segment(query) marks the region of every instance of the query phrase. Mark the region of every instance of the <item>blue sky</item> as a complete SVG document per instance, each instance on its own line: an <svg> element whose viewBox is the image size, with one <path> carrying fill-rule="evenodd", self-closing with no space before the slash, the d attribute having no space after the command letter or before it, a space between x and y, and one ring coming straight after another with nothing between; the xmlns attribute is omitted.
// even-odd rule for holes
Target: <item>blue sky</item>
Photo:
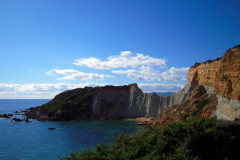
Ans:
<svg viewBox="0 0 240 160"><path fill-rule="evenodd" d="M182 88L186 83L188 67L192 66L195 62L202 62L209 59L214 59L223 55L226 50L240 43L240 0L198 0L194 1L186 0L72 0L0 0L0 98L52 98L59 92L77 87L107 85L120 85L136 83L146 92L158 91L156 92L176 91Z"/></svg>

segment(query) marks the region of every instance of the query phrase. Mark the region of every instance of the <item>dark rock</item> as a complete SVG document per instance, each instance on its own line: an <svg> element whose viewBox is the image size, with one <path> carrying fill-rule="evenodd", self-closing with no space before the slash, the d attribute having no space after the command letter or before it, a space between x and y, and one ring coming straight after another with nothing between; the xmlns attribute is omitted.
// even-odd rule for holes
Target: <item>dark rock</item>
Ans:
<svg viewBox="0 0 240 160"><path fill-rule="evenodd" d="M10 121L13 122L20 122L24 120L19 118L18 118L14 118Z"/></svg>
<svg viewBox="0 0 240 160"><path fill-rule="evenodd" d="M191 98L190 96L191 99L199 97L205 94L206 92L206 90L203 85L200 85L196 87L196 89L195 87L191 93Z"/></svg>
<svg viewBox="0 0 240 160"><path fill-rule="evenodd" d="M14 115L24 115L26 113L23 111L16 111L15 110Z"/></svg>
<svg viewBox="0 0 240 160"><path fill-rule="evenodd" d="M25 122L30 123L31 123L31 120L27 118L26 120L25 118Z"/></svg>
<svg viewBox="0 0 240 160"><path fill-rule="evenodd" d="M7 114L3 114L2 117L3 118L9 118L11 117Z"/></svg>
<svg viewBox="0 0 240 160"><path fill-rule="evenodd" d="M56 130L56 128L50 127L49 126L48 130Z"/></svg>
<svg viewBox="0 0 240 160"><path fill-rule="evenodd" d="M0 118L9 118L13 116L13 114L0 114Z"/></svg>

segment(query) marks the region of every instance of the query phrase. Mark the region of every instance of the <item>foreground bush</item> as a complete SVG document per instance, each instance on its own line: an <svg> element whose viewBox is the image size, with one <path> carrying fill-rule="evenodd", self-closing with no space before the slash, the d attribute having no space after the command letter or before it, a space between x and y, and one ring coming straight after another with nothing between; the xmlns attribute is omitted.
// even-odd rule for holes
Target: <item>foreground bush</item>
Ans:
<svg viewBox="0 0 240 160"><path fill-rule="evenodd" d="M216 123L216 120L212 118L202 118L198 116L181 122L169 124L160 128L153 126L132 135L121 135L113 139L114 143L110 145L102 144L97 144L95 150L88 149L78 153L71 153L69 157L61 158L64 160L132 160L136 159L143 160L156 160L160 159L167 160L176 159L180 160L201 159L238 159L240 155L238 149L240 143L240 139L238 134L240 130L238 125L230 124Z"/></svg>

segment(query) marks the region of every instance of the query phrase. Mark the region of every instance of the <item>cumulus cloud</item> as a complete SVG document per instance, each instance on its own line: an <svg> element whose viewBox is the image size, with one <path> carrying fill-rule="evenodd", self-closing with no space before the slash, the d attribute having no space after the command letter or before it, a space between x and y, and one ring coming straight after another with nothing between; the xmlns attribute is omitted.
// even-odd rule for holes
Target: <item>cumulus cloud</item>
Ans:
<svg viewBox="0 0 240 160"><path fill-rule="evenodd" d="M63 91L72 89L77 88L82 88L86 86L102 86L106 84L101 84L89 82L90 83L74 84L65 84L61 83L53 84L49 83L35 84L8 84L0 83L0 98L45 98L47 99L52 98L59 93Z"/></svg>
<svg viewBox="0 0 240 160"><path fill-rule="evenodd" d="M149 81L154 80L159 80L158 74L159 76L159 74L150 67L143 66L139 68L141 69L139 70L132 69L128 70L113 70L112 73L119 74L127 74L128 77L133 80L145 80Z"/></svg>
<svg viewBox="0 0 240 160"><path fill-rule="evenodd" d="M41 99L50 99L52 98L63 91L78 88L82 88L86 86L92 86L90 87L100 86L104 86L108 84L104 83L98 83L88 82L90 83L72 84L57 83L55 84L50 83L30 84L10 84L0 83L0 98L4 99L5 98L10 98L14 99L15 98L25 98L32 99L30 98ZM178 84L170 84L156 83L148 84L144 83L140 83L139 86L144 92L174 92L180 90L184 87L184 85Z"/></svg>
<svg viewBox="0 0 240 160"><path fill-rule="evenodd" d="M181 90L184 86L185 85L177 84L171 84L155 83L148 84L144 83L141 83L137 85L145 92L175 92Z"/></svg>
<svg viewBox="0 0 240 160"><path fill-rule="evenodd" d="M49 75L53 75L58 74L63 75L63 77L56 79L59 80L85 80L83 81L92 80L103 80L105 78L113 78L113 76L109 75L93 73L88 73L82 72L72 69L53 69L45 74Z"/></svg>
<svg viewBox="0 0 240 160"><path fill-rule="evenodd" d="M167 81L183 81L187 80L188 73L189 67L185 67L179 68L171 67L171 68L164 72L160 74L162 80Z"/></svg>
<svg viewBox="0 0 240 160"><path fill-rule="evenodd" d="M127 70L113 70L112 73L119 74L126 74L130 79L135 80L155 81L183 81L187 80L188 69L190 68L186 67L178 68L173 67L161 73L148 66L142 66L141 68L140 66L140 70L133 69Z"/></svg>
<svg viewBox="0 0 240 160"><path fill-rule="evenodd" d="M183 81L187 80L188 67L177 68L173 67L170 68L161 73L159 72L159 68L164 68L166 65L166 60L157 58L150 57L149 55L144 55L139 53L134 55L131 51L123 51L118 55L114 56L110 56L105 60L101 60L95 57L85 58L76 59L73 64L80 66L86 66L94 69L111 70L110 72L114 74L126 74L129 78L133 80L150 81ZM113 76L104 74L92 73L88 73L82 72L72 69L54 69L46 73L48 75L52 75L59 74L64 76L56 80L86 80L84 81L93 80L102 80L105 78L113 78Z"/></svg>
<svg viewBox="0 0 240 160"><path fill-rule="evenodd" d="M90 68L99 69L106 69L125 68L130 67L134 68L140 66L152 66L165 67L166 63L166 60L157 58L150 57L149 55L144 55L140 53L134 55L133 56L131 51L124 51L119 54L121 55L113 56L109 56L106 61L101 61L100 59L93 57L88 58L84 58L76 59L74 63L72 64L79 66L86 66Z"/></svg>

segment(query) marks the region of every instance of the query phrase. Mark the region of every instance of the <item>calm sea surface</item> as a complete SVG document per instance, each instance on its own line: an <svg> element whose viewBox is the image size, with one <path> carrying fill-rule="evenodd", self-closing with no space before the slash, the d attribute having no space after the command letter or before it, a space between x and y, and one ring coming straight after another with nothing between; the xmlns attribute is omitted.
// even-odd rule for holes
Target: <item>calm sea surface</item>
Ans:
<svg viewBox="0 0 240 160"><path fill-rule="evenodd" d="M76 151L80 151L88 147L93 147L97 143L112 143L111 137L119 135L121 133L129 134L135 132L137 128L136 126L136 122L132 121L82 121L60 122L42 122L35 120L32 121L32 123L18 122L10 122L11 119L0 119L0 160L53 160L66 156L71 152ZM6 100L0 99L0 114L7 113L13 113L17 110L21 110L40 105L51 100ZM55 130L48 130L49 126L50 127L58 128Z"/></svg>

